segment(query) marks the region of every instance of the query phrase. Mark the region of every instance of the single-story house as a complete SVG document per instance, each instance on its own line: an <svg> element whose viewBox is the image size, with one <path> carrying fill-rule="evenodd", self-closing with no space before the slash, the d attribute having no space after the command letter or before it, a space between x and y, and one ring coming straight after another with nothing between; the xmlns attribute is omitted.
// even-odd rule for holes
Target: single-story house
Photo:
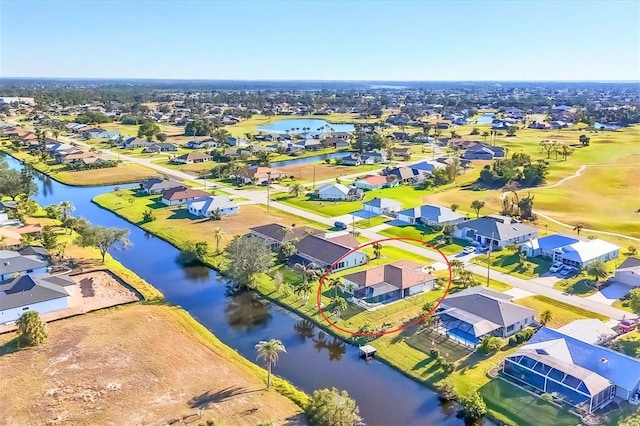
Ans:
<svg viewBox="0 0 640 426"><path fill-rule="evenodd" d="M344 139L332 137L328 138L324 138L321 142L323 146L338 148L342 148L349 147L350 143L348 139Z"/></svg>
<svg viewBox="0 0 640 426"><path fill-rule="evenodd" d="M375 164L375 161L373 157L368 157L366 160L362 158L362 156L356 153L352 153L343 157L339 157L338 159L342 165L353 166L359 166L365 164Z"/></svg>
<svg viewBox="0 0 640 426"><path fill-rule="evenodd" d="M583 341L547 327L541 327L527 344L505 358L503 369L504 374L535 388L542 392L552 394L569 404L583 409L590 413L603 406L616 397L628 400L637 393L640 383L640 360L610 349Z"/></svg>
<svg viewBox="0 0 640 426"><path fill-rule="evenodd" d="M251 237L260 238L274 251L278 250L283 243L300 240L308 235L317 235L322 234L322 231L309 227L294 227L296 226L288 227L274 223L255 227L249 229Z"/></svg>
<svg viewBox="0 0 640 426"><path fill-rule="evenodd" d="M191 164L207 162L212 160L211 156L207 154L202 152L195 151L189 153L178 156L171 159L171 162L179 164Z"/></svg>
<svg viewBox="0 0 640 426"><path fill-rule="evenodd" d="M550 259L553 259L555 251L562 248L581 241L576 238L559 234L553 234L538 238L535 238L525 242L520 245L521 251L525 253L527 257L542 257Z"/></svg>
<svg viewBox="0 0 640 426"><path fill-rule="evenodd" d="M38 246L28 246L18 250L18 254L25 256L33 256L49 264L51 260L51 256L48 250L42 247Z"/></svg>
<svg viewBox="0 0 640 426"><path fill-rule="evenodd" d="M221 195L217 196L208 196L187 201L186 207L190 214L203 217L210 217L216 212L222 215L230 215L238 212L238 205L227 196L225 195Z"/></svg>
<svg viewBox="0 0 640 426"><path fill-rule="evenodd" d="M363 203L363 211L369 212L381 215L392 215L398 212L402 209L401 203L391 199L383 198L375 198Z"/></svg>
<svg viewBox="0 0 640 426"><path fill-rule="evenodd" d="M635 287L640 286L640 259L633 257L629 257L615 270L614 281Z"/></svg>
<svg viewBox="0 0 640 426"><path fill-rule="evenodd" d="M491 160L495 158L503 158L505 154L504 148L482 144L474 144L466 149L463 155L463 159L474 160L472 159L481 160Z"/></svg>
<svg viewBox="0 0 640 426"><path fill-rule="evenodd" d="M550 125L546 124L548 123L534 121L529 124L528 128L533 129L545 130L550 128Z"/></svg>
<svg viewBox="0 0 640 426"><path fill-rule="evenodd" d="M146 147L153 144L153 142L150 142L145 139L133 137L131 137L122 141L121 146L121 148L126 149L134 149L144 147Z"/></svg>
<svg viewBox="0 0 640 426"><path fill-rule="evenodd" d="M314 193L317 198L321 200L334 200L355 201L362 200L364 193L362 189L342 184L331 183L321 185L315 189Z"/></svg>
<svg viewBox="0 0 640 426"><path fill-rule="evenodd" d="M65 275L52 276L47 273L40 274L29 274L16 277L10 281L0 285L0 324L17 321L26 311L35 311L41 314L68 308L68 297L73 294L73 286L77 283L72 279Z"/></svg>
<svg viewBox="0 0 640 426"><path fill-rule="evenodd" d="M312 265L316 268L327 269L332 265L335 265L332 271L337 271L363 265L368 261L367 255L361 251L355 251L351 252L353 248L339 243L338 240L327 239L317 235L307 235L298 241L294 242L297 252L294 260L300 260L300 262L308 265Z"/></svg>
<svg viewBox="0 0 640 426"><path fill-rule="evenodd" d="M347 140L351 139L351 133L347 132L332 132L330 136L332 138Z"/></svg>
<svg viewBox="0 0 640 426"><path fill-rule="evenodd" d="M391 148L391 154L396 157L404 157L411 156L412 152L410 147L398 147L394 148Z"/></svg>
<svg viewBox="0 0 640 426"><path fill-rule="evenodd" d="M47 268L50 264L36 256L22 255L18 251L7 250L0 250L0 282L30 273L42 273L47 272Z"/></svg>
<svg viewBox="0 0 640 426"><path fill-rule="evenodd" d="M511 302L511 296L491 290L481 286L475 286L447 296L443 301L440 308L436 312L438 317L437 330L451 338L468 346L475 347L484 336L497 336L503 338L511 336L524 328L535 324L535 310Z"/></svg>
<svg viewBox="0 0 640 426"><path fill-rule="evenodd" d="M97 154L90 152L86 152L78 150L73 151L61 153L56 153L55 157L57 162L61 164L68 164L75 163L79 161L84 159L95 158L100 158Z"/></svg>
<svg viewBox="0 0 640 426"><path fill-rule="evenodd" d="M368 151L361 154L362 159L365 164L370 164L368 161L370 158L373 159L373 163L379 163L387 160L388 156L386 152L384 151Z"/></svg>
<svg viewBox="0 0 640 426"><path fill-rule="evenodd" d="M489 215L460 223L459 223L454 231L454 236L463 239L483 245L492 245L493 249L502 248L515 243L521 243L537 237L537 229L532 226L524 224L512 218L499 215Z"/></svg>
<svg viewBox="0 0 640 426"><path fill-rule="evenodd" d="M435 277L422 271L421 265L407 260L401 260L396 262L368 269L343 276L344 286L355 298L360 299L368 303L387 303L417 294L433 288Z"/></svg>
<svg viewBox="0 0 640 426"><path fill-rule="evenodd" d="M599 239L592 239L594 240L582 241L554 250L553 262L562 262L562 263L579 269L587 267L590 264L597 261L605 262L614 259L618 257L620 248L615 245Z"/></svg>
<svg viewBox="0 0 640 426"><path fill-rule="evenodd" d="M416 172L425 172L432 173L436 169L442 169L446 168L446 164L439 162L423 161L418 163L407 166Z"/></svg>
<svg viewBox="0 0 640 426"><path fill-rule="evenodd" d="M144 181L140 183L140 190L141 190L150 195L159 194L165 190L177 188L186 188L185 185L180 182L173 180L169 180L158 178L152 178Z"/></svg>
<svg viewBox="0 0 640 426"><path fill-rule="evenodd" d="M285 173L277 169L273 169L268 167L251 166L240 172L240 173L234 177L239 181L245 184L251 184L255 180L256 184L265 184L271 182L277 181L287 176Z"/></svg>
<svg viewBox="0 0 640 426"><path fill-rule="evenodd" d="M399 185L399 181L397 180L395 176L368 175L364 177L356 179L353 184L357 188L364 190L373 190L378 189L395 187Z"/></svg>
<svg viewBox="0 0 640 426"><path fill-rule="evenodd" d="M416 170L412 168L408 167L395 167L397 168L388 169L383 171L385 176L392 176L396 178L399 182L406 183L410 183L414 182L418 180L422 177L427 178L427 172Z"/></svg>
<svg viewBox="0 0 640 426"><path fill-rule="evenodd" d="M178 146L172 143L154 143L145 147L142 152L145 153L152 153L169 152L178 151Z"/></svg>
<svg viewBox="0 0 640 426"><path fill-rule="evenodd" d="M440 226L449 225L456 225L468 219L462 214L455 212L449 208L432 204L428 204L422 206L408 209L398 212L397 219L410 224L422 223L429 226L440 225Z"/></svg>
<svg viewBox="0 0 640 426"><path fill-rule="evenodd" d="M613 338L617 336L617 334L613 329L603 322L597 319L586 318L584 319L575 320L557 329L557 331L582 341L592 344L598 344L604 340Z"/></svg>
<svg viewBox="0 0 640 426"><path fill-rule="evenodd" d="M307 139L293 144L303 149L308 150L317 150L322 148L322 143L317 139Z"/></svg>
<svg viewBox="0 0 640 426"><path fill-rule="evenodd" d="M88 139L98 138L100 134L101 134L106 131L105 130L101 128L97 127L92 127L84 129L83 129L81 133L82 137Z"/></svg>
<svg viewBox="0 0 640 426"><path fill-rule="evenodd" d="M161 202L166 205L170 206L175 205L185 204L187 202L197 198L206 197L210 195L209 193L200 190L188 188L183 186L174 188L166 189L161 192Z"/></svg>
<svg viewBox="0 0 640 426"><path fill-rule="evenodd" d="M10 229L14 227L0 227L0 240L2 240L2 243L5 248L10 249L17 248L21 243L22 239L22 235Z"/></svg>

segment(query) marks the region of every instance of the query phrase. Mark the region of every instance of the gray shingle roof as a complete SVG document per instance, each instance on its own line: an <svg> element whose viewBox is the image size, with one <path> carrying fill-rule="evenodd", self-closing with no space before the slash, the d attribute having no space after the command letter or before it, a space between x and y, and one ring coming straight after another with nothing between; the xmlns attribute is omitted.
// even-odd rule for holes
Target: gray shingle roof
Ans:
<svg viewBox="0 0 640 426"><path fill-rule="evenodd" d="M325 239L315 235L307 235L295 244L296 247L299 253L312 257L321 261L328 265L332 264L345 254L352 250L351 248ZM326 265L318 265L322 267Z"/></svg>
<svg viewBox="0 0 640 426"><path fill-rule="evenodd" d="M536 228L528 225L523 224L507 217L496 215L491 215L471 220L458 225L458 228L462 229L467 228L475 230L476 234L489 238L500 240L507 240L529 234L537 234Z"/></svg>
<svg viewBox="0 0 640 426"><path fill-rule="evenodd" d="M255 233L272 239L281 242L291 241L295 239L301 239L308 235L309 233L314 234L322 233L322 231L309 227L288 227L275 223L254 227L249 230ZM286 233L285 229L290 229Z"/></svg>
<svg viewBox="0 0 640 426"><path fill-rule="evenodd" d="M0 295L0 311L9 309L57 299L69 296L69 294L63 287L75 283L70 283L61 277L52 277L48 274L30 275L28 274L17 278L7 283L0 285L0 292L4 292L4 295ZM64 286L59 283L66 283Z"/></svg>
<svg viewBox="0 0 640 426"><path fill-rule="evenodd" d="M0 261L0 275L4 275L19 272L23 272L48 266L48 263L33 256L23 256L17 253L17 256L11 257L3 257Z"/></svg>
<svg viewBox="0 0 640 426"><path fill-rule="evenodd" d="M173 180L168 180L157 178L153 178L143 181L141 184L144 189L148 191L160 191L173 188L184 187L183 183Z"/></svg>
<svg viewBox="0 0 640 426"><path fill-rule="evenodd" d="M510 301L510 296L506 295L481 287L473 287L448 296L443 303L447 307L459 309L504 327L514 324L527 318L533 317L536 314L534 310L518 305Z"/></svg>

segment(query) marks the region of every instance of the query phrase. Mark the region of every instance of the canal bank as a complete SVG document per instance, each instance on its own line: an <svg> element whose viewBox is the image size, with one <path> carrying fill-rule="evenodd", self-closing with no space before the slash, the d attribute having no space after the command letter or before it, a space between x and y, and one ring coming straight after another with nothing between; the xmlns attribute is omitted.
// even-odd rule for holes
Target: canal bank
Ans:
<svg viewBox="0 0 640 426"><path fill-rule="evenodd" d="M185 267L177 262L179 251L173 246L115 215L94 205L90 200L100 194L113 191L114 186L100 187L69 187L53 181L45 175L38 174L39 193L35 198L42 206L68 200L76 206L75 215L85 217L95 224L129 229L134 247L125 251L113 251L112 256L162 292L169 303L180 305L218 338L249 360L255 360L255 345L258 341L273 338L281 339L289 352L283 355L273 372L307 393L319 388L334 387L347 390L357 401L366 424L390 425L394 424L413 425L433 424L452 425L463 424L450 406L443 406L434 392L377 361L366 363L358 358L357 349L331 337L308 321L253 294L232 295L228 293L225 279L210 269L200 266ZM20 165L16 160L6 159L12 167L19 169Z"/></svg>

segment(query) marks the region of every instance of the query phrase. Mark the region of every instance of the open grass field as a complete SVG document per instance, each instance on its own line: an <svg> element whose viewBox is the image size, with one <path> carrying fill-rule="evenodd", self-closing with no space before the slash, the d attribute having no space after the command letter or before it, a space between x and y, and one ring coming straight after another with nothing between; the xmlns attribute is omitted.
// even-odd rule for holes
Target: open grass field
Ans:
<svg viewBox="0 0 640 426"><path fill-rule="evenodd" d="M445 254L450 255L460 253L469 243L465 240L454 238L453 239L451 244L441 244L440 241L442 236L442 232L436 232L430 227L422 225L407 225L405 226L394 226L381 231L380 234L391 237L398 237L411 238L431 243ZM430 249L432 248L415 241L405 241L408 243L425 247Z"/></svg>
<svg viewBox="0 0 640 426"><path fill-rule="evenodd" d="M272 208L268 213L265 207L257 205L241 205L238 214L223 217L219 222L190 215L186 210L174 207L169 207L157 201L158 196L139 196L135 190L125 190L117 192L111 192L99 195L94 200L97 204L110 210L149 231L169 241L178 247L189 241L208 241L212 254L215 250L215 241L212 234L215 228L220 227L223 231L223 238L220 245L221 250L235 235L242 235L248 232L249 228L271 223L278 223L289 226L293 224L300 226L307 224L326 230L326 226L306 221L302 218L285 213ZM150 222L143 222L143 213L146 209L150 209L154 212L156 219Z"/></svg>
<svg viewBox="0 0 640 426"><path fill-rule="evenodd" d="M640 194L637 190L640 179L634 171L640 166L640 126L634 126L614 132L585 133L591 138L590 147L575 147L575 152L565 161L560 157L556 160L554 155L548 160L550 164L547 185L553 185L577 172L583 164L587 166L580 176L567 180L552 188L539 187L530 189L534 197L534 211L545 213L565 223L582 225L589 228L640 237L640 222L635 212L640 206ZM518 131L516 138L498 137L496 144L509 149L509 155L519 151L529 154L535 159L546 159L547 153L540 151L540 140L555 140L576 145L580 134L585 132L575 130L545 131L527 129ZM444 205L457 204L466 210L473 200L484 200L486 205L481 214L492 213L501 210L500 190L473 191L468 189L457 188L434 194L430 201ZM554 231L571 232L570 229L560 227L540 217L538 224ZM615 243L629 245L629 240L622 240L606 236L601 237ZM459 130L460 135L465 135L464 130ZM529 189L522 189L524 195Z"/></svg>
<svg viewBox="0 0 640 426"><path fill-rule="evenodd" d="M508 253L504 252L495 252L491 254L491 268L501 272L516 276L525 279L533 278L547 273L552 263L539 257L527 258L527 262L534 266L530 269L526 269L519 265L519 258L518 254L512 253ZM488 257L485 253L471 259L470 262L481 265L487 266Z"/></svg>
<svg viewBox="0 0 640 426"><path fill-rule="evenodd" d="M552 328L560 327L578 319L593 318L608 322L609 318L591 311L564 303L541 295L537 295L515 300L515 303L534 309L539 314L548 309L553 313L553 319L546 325Z"/></svg>
<svg viewBox="0 0 640 426"><path fill-rule="evenodd" d="M479 393L483 398L488 408L497 419L512 424L520 426L535 426L541 424L542 419L547 420L558 426L574 426L581 423L579 417L565 409L561 409L501 379L495 379L480 388Z"/></svg>
<svg viewBox="0 0 640 426"><path fill-rule="evenodd" d="M300 408L274 390L267 392L264 380L266 373L224 345L180 308L161 305L141 305L137 304L78 316L49 324L49 342L41 346L0 356L0 376L4 382L0 389L0 398L3 402L2 417L7 424L151 424L162 419L172 419L196 413L195 407L205 407L200 423L211 419L217 424L233 424L252 425L271 420L286 424L307 424ZM13 334L0 336L0 348L13 338Z"/></svg>
<svg viewBox="0 0 640 426"><path fill-rule="evenodd" d="M618 338L616 341L620 343L622 351L626 354L633 357L640 358L640 331L636 330L625 334Z"/></svg>

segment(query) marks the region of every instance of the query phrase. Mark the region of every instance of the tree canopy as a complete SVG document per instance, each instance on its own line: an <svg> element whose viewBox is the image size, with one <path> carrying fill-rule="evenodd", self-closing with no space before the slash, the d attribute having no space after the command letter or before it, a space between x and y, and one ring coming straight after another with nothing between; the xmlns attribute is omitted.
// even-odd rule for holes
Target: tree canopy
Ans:
<svg viewBox="0 0 640 426"><path fill-rule="evenodd" d="M255 286L255 275L266 272L273 262L273 256L271 251L263 240L246 236L235 236L225 249L229 256L230 262L227 271L235 281L239 287L252 288Z"/></svg>
<svg viewBox="0 0 640 426"><path fill-rule="evenodd" d="M80 234L76 241L77 244L83 247L94 247L98 249L102 257L102 263L104 263L106 254L110 248L114 247L124 249L132 245L128 238L129 230L121 228L88 225L86 228L79 230Z"/></svg>
<svg viewBox="0 0 640 426"><path fill-rule="evenodd" d="M359 424L361 420L356 402L350 397L346 391L340 391L333 388L331 389L323 389L314 391L306 409L311 425L316 426L353 426Z"/></svg>
<svg viewBox="0 0 640 426"><path fill-rule="evenodd" d="M41 318L37 311L27 311L17 320L19 339L21 343L29 346L33 346L45 343L48 339L48 335L45 322Z"/></svg>

